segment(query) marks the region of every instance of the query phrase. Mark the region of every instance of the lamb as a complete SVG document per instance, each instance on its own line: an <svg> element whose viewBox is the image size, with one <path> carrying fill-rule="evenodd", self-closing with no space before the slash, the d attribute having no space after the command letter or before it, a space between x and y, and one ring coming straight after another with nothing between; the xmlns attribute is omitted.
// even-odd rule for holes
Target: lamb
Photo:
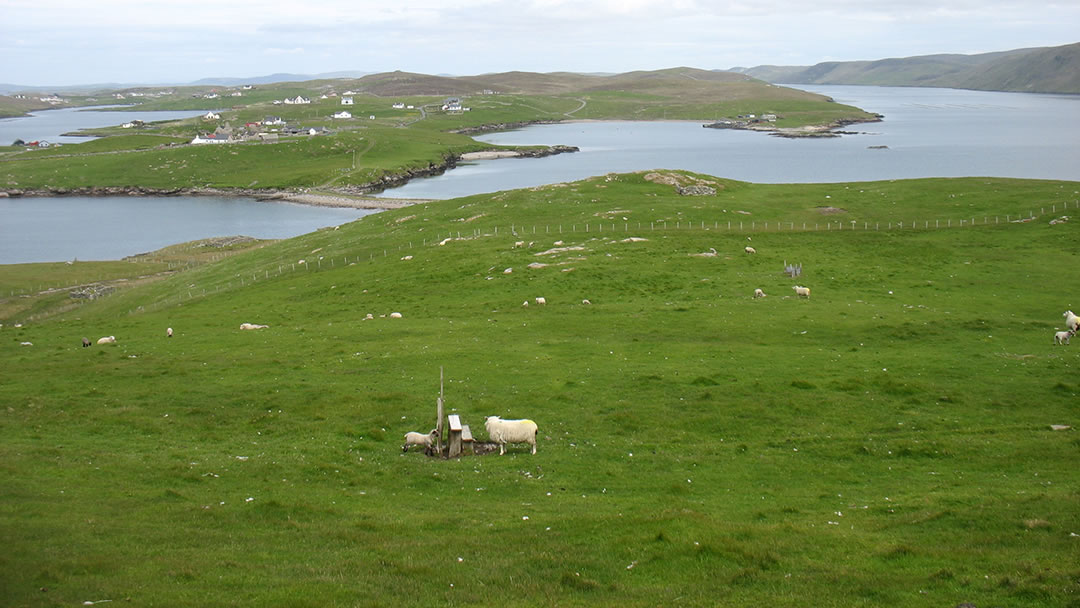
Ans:
<svg viewBox="0 0 1080 608"><path fill-rule="evenodd" d="M398 319L402 318L402 314L399 312L392 312L388 317Z"/></svg>
<svg viewBox="0 0 1080 608"><path fill-rule="evenodd" d="M582 305L591 305L591 301L587 299L583 299L582 301Z"/></svg>
<svg viewBox="0 0 1080 608"><path fill-rule="evenodd" d="M424 451L429 454L432 452L435 441L439 434L438 429L433 429L427 435L416 432L409 432L404 435L405 442L402 448L403 452L408 452L411 446L424 446Z"/></svg>
<svg viewBox="0 0 1080 608"><path fill-rule="evenodd" d="M268 325L254 324L245 322L240 325L240 330L255 330L259 329L268 328Z"/></svg>
<svg viewBox="0 0 1080 608"><path fill-rule="evenodd" d="M808 298L810 297L810 288L799 286L792 286L797 296L802 296Z"/></svg>
<svg viewBox="0 0 1080 608"><path fill-rule="evenodd" d="M1055 345L1068 345L1071 337L1076 333L1076 329L1071 329L1064 331L1059 331L1055 333L1054 342Z"/></svg>
<svg viewBox="0 0 1080 608"><path fill-rule="evenodd" d="M115 336L107 336L101 338L97 340L97 345L108 344L113 344L117 342Z"/></svg>
<svg viewBox="0 0 1080 608"><path fill-rule="evenodd" d="M171 338L173 335L173 329L170 327L168 327L166 331L166 333L167 337Z"/></svg>
<svg viewBox="0 0 1080 608"><path fill-rule="evenodd" d="M487 416L485 420L485 427L491 440L499 444L501 456L505 453L505 443L527 443L531 445L531 453L536 454L536 437L538 430L536 423L528 419L514 420L503 420L497 416Z"/></svg>
<svg viewBox="0 0 1080 608"><path fill-rule="evenodd" d="M525 246L525 242L523 241L516 241L514 244L513 248L520 248Z"/></svg>
<svg viewBox="0 0 1080 608"><path fill-rule="evenodd" d="M543 297L536 297L534 302L538 305L546 305L546 299Z"/></svg>
<svg viewBox="0 0 1080 608"><path fill-rule="evenodd" d="M759 288L754 290L754 294L753 297L756 298L766 297L766 295L763 291L763 290Z"/></svg>
<svg viewBox="0 0 1080 608"><path fill-rule="evenodd" d="M1063 315L1065 318L1065 323L1067 328L1073 330L1077 330L1080 326L1080 317L1074 314L1072 310L1067 310Z"/></svg>
<svg viewBox="0 0 1080 608"><path fill-rule="evenodd" d="M754 248L750 246L746 246L744 249L745 253L750 254L755 254L756 250Z"/></svg>
<svg viewBox="0 0 1080 608"><path fill-rule="evenodd" d="M527 300L523 302L522 307L526 308L529 306L529 302Z"/></svg>
<svg viewBox="0 0 1080 608"><path fill-rule="evenodd" d="M85 349L85 347L90 347L91 343L89 339L83 336L82 341L82 345Z"/></svg>

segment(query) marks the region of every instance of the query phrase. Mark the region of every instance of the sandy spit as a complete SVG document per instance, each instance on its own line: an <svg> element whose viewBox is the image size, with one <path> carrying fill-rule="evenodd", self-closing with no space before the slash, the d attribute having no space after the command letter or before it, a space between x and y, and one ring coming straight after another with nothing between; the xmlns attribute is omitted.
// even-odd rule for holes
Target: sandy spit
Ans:
<svg viewBox="0 0 1080 608"><path fill-rule="evenodd" d="M414 204L430 202L432 199L407 199L360 197L355 197L339 195L302 193L304 194L285 193L272 197L262 197L261 200L269 200L289 202L314 206L354 208L359 209L377 209L382 210L403 208Z"/></svg>

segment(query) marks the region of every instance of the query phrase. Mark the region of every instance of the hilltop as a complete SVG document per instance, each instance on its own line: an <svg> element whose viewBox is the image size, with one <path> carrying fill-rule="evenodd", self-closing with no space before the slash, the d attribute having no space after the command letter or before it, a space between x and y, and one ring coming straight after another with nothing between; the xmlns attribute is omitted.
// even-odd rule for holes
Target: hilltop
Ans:
<svg viewBox="0 0 1080 608"><path fill-rule="evenodd" d="M790 84L827 84L942 87L980 90L1043 93L1080 93L1080 43L1056 47L1023 49L974 55L944 54L867 61L825 62L810 66L780 66L764 65L751 68L735 68L731 70L770 82Z"/></svg>

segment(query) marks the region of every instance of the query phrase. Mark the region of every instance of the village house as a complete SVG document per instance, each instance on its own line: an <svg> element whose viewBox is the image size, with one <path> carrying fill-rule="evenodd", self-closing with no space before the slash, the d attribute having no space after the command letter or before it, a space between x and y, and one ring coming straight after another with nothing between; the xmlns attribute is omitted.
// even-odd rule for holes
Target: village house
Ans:
<svg viewBox="0 0 1080 608"><path fill-rule="evenodd" d="M218 120L221 118L220 114L215 113L212 111L208 111L206 115L202 116L206 120Z"/></svg>
<svg viewBox="0 0 1080 608"><path fill-rule="evenodd" d="M406 104L399 102L392 105L393 110L394 109L404 109Z"/></svg>
<svg viewBox="0 0 1080 608"><path fill-rule="evenodd" d="M262 123L264 125L281 125L285 124L284 120L280 117L276 116L266 116Z"/></svg>
<svg viewBox="0 0 1080 608"><path fill-rule="evenodd" d="M353 97L349 96L343 96L341 99L341 105L354 105L354 102Z"/></svg>
<svg viewBox="0 0 1080 608"><path fill-rule="evenodd" d="M348 119L352 118L352 114L345 110L343 110L336 113L332 114L331 118L340 119Z"/></svg>
<svg viewBox="0 0 1080 608"><path fill-rule="evenodd" d="M295 105L310 104L311 100L302 96L298 96L294 98L287 98L282 102L287 105Z"/></svg>

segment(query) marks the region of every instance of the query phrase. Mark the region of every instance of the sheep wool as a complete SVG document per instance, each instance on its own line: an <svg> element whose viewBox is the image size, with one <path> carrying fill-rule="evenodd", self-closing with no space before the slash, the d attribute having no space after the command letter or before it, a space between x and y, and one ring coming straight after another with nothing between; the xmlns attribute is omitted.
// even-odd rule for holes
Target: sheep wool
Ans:
<svg viewBox="0 0 1080 608"><path fill-rule="evenodd" d="M530 445L532 454L536 454L536 438L538 431L538 427L534 421L526 419L514 420L503 420L497 416L488 416L485 420L485 427L491 441L499 444L501 456L505 453L505 444L510 443L526 443Z"/></svg>

